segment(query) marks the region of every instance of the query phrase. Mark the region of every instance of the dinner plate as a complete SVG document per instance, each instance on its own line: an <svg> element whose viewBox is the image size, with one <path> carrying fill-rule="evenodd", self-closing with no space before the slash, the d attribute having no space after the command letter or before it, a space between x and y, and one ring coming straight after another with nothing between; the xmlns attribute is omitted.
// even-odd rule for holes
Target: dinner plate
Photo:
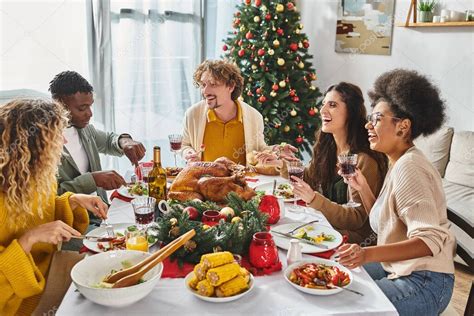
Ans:
<svg viewBox="0 0 474 316"><path fill-rule="evenodd" d="M298 290L308 294L317 295L330 295L335 294L341 292L345 288L349 287L353 281L353 276L350 270L336 262L320 258L315 258L313 259L306 259L292 264L286 268L284 272L284 276L287 282L291 285ZM333 266L337 267L342 271L349 275L350 282L342 288L326 289L317 289L304 287L290 281L289 276L292 271L296 268L308 263L322 264L333 267Z"/></svg>
<svg viewBox="0 0 474 316"><path fill-rule="evenodd" d="M249 287L246 291L236 295L228 297L209 297L203 296L199 294L188 285L189 284L189 280L193 277L194 273L193 271L186 276L184 280L186 289L192 293L193 295L202 300L214 303L224 303L233 301L237 300L241 298L247 294L253 289L254 285L254 278L252 274L250 274L250 278Z"/></svg>
<svg viewBox="0 0 474 316"><path fill-rule="evenodd" d="M273 188L273 182L266 182L268 183L264 183L257 185L254 187L255 191L264 191L266 195L267 194L272 194ZM278 188L275 193L275 196L279 197L283 197L284 199L284 202L293 202L297 200L298 200L298 198L284 198L284 197L279 195ZM276 189L279 185L284 184L289 184L291 185L289 181L285 180L277 180Z"/></svg>
<svg viewBox="0 0 474 316"><path fill-rule="evenodd" d="M132 199L137 198L135 197L146 196L144 195L137 195L129 192L127 186L123 186L118 189L117 188L117 193L124 197Z"/></svg>
<svg viewBox="0 0 474 316"><path fill-rule="evenodd" d="M302 253L318 253L327 251L338 247L342 243L343 239L342 235L337 231L330 227L316 223L311 224L305 227L313 227L313 230L306 231L311 238L322 233L328 235L332 235L335 237L333 241L324 241L320 243L326 246L329 248L325 249L302 242L300 244ZM296 223L292 223L279 225L271 228L272 230L280 232L287 233L291 231L304 223L298 222ZM283 249L288 250L290 245L290 238L284 237L277 234L272 234L276 245Z"/></svg>
<svg viewBox="0 0 474 316"><path fill-rule="evenodd" d="M96 252L105 252L104 250L98 247L98 244L101 243L104 245L108 246L108 242L99 242L91 240L85 239L83 241L84 246L85 246L90 250ZM129 226L135 226L135 224L133 223L119 223L117 224L110 224L113 226L114 230L115 233L119 233L125 236L125 232ZM106 227L97 227L85 235L88 236L93 236L108 237L106 230ZM149 244L149 247L153 246L157 241L155 238L154 242Z"/></svg>

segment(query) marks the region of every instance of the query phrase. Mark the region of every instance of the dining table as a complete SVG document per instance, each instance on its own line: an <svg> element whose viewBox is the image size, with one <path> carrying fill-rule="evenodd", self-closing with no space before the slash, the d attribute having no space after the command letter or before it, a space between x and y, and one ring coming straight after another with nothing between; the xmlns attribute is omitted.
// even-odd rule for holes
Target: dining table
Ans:
<svg viewBox="0 0 474 316"><path fill-rule="evenodd" d="M362 267L352 270L353 280L348 289L362 293L363 296L344 290L336 294L324 296L312 295L296 290L285 278L283 272L287 266L286 250L279 248L279 256L283 269L266 276L255 276L254 287L248 294L237 300L224 303L207 302L198 298L187 289L183 278L162 278L151 293L143 299L131 305L118 308L104 306L91 302L78 292L74 284L71 285L55 315L187 315L316 315L398 315L394 306ZM308 207L285 202L283 216L276 225L295 222L303 223L318 219L320 224L330 226L330 224L321 212ZM108 222L112 224L136 222L131 203L115 198L111 203L108 214ZM249 179L248 185L258 188L267 185L275 180L286 181L282 178L269 176L257 176ZM303 254L303 259L315 259L313 255Z"/></svg>

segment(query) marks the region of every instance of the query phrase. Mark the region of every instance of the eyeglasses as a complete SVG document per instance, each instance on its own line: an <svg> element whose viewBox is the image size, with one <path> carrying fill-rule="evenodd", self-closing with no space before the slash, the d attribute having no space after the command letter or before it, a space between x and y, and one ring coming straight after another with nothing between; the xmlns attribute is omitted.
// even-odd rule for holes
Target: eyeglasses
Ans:
<svg viewBox="0 0 474 316"><path fill-rule="evenodd" d="M401 120L401 118L392 116L385 115L379 112L376 112L369 114L366 119L374 128L380 120L381 117L386 117L398 120Z"/></svg>

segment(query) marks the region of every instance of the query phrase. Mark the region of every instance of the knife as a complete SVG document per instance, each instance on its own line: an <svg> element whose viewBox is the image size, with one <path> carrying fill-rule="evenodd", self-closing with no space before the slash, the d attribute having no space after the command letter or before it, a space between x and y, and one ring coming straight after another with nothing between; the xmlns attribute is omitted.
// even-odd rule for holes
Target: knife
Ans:
<svg viewBox="0 0 474 316"><path fill-rule="evenodd" d="M316 243L302 238L298 238L290 234L272 230L270 230L270 232L290 239L296 239L304 243L309 244L313 246L318 247L324 249L328 249L328 246L326 245Z"/></svg>

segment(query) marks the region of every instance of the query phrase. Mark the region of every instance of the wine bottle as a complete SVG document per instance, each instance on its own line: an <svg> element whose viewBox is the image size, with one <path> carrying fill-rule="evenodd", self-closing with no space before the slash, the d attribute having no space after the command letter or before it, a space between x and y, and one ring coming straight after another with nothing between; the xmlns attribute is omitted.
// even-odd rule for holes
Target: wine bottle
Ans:
<svg viewBox="0 0 474 316"><path fill-rule="evenodd" d="M155 146L153 153L153 168L150 172L148 176L149 196L156 198L156 206L162 200L166 200L167 196L166 188L167 182L165 169L161 166L161 150L159 146Z"/></svg>

